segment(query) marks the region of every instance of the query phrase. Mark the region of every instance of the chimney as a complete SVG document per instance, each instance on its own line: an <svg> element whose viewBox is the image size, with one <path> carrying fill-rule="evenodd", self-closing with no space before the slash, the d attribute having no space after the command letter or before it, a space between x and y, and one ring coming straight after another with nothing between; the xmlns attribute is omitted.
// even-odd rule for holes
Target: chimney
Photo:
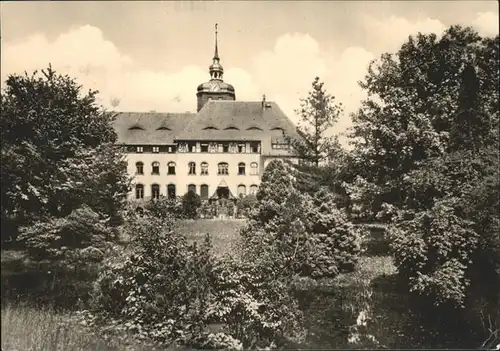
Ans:
<svg viewBox="0 0 500 351"><path fill-rule="evenodd" d="M262 96L262 104L261 102L262 106L263 111L266 107L266 96L264 93Z"/></svg>

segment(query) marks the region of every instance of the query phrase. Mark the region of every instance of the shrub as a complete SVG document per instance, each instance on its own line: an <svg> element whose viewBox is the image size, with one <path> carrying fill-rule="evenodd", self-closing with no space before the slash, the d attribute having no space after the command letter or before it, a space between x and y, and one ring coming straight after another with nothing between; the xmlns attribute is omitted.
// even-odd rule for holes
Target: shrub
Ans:
<svg viewBox="0 0 500 351"><path fill-rule="evenodd" d="M183 204L177 198L171 199L165 196L161 196L157 199L153 199L145 203L144 209L151 215L155 217L168 220L181 219L183 218Z"/></svg>
<svg viewBox="0 0 500 351"><path fill-rule="evenodd" d="M211 244L208 236L202 245L188 244L185 237L172 231L170 222L153 217L137 219L128 223L128 230L135 233L126 251L108 260L101 271L95 285L93 311L103 321L114 319L118 324L141 339L149 339L165 345L175 342L188 345L205 334L204 330L211 317L209 307L213 299L211 283L214 279L213 268L213 260L209 253Z"/></svg>
<svg viewBox="0 0 500 351"><path fill-rule="evenodd" d="M18 239L23 242L30 259L37 263L38 275L45 276L53 283L42 282L42 289L51 289L43 293L45 299L49 298L51 303L64 303L67 307L73 305L79 300L86 301L93 281L97 274L97 268L109 251L113 249L118 236L118 230L107 225L104 220L100 220L98 215L87 206L83 206L65 217L61 218L51 218L43 222L39 222L28 227L22 227ZM38 288L32 285L31 289L34 293Z"/></svg>
<svg viewBox="0 0 500 351"><path fill-rule="evenodd" d="M316 278L336 276L341 271L349 271L353 269L359 253L359 235L357 231L347 219L345 212L337 209L334 196L326 188L321 188L312 197L307 194L301 194L295 187L295 173L291 166L279 161L272 161L264 172L261 185L257 195L258 205L251 215L248 226L241 232L250 247L256 247L262 251L268 250L266 245L279 251L279 259L287 262L293 273Z"/></svg>
<svg viewBox="0 0 500 351"><path fill-rule="evenodd" d="M318 277L328 276L329 277L335 276L337 272L348 272L353 271L359 257L360 251L360 243L361 233L348 220L346 212L337 208L335 201L335 196L328 189L322 188L313 195L310 213L308 213L310 226L311 237L314 238L316 249L318 255L315 263L316 267L313 276Z"/></svg>
<svg viewBox="0 0 500 351"><path fill-rule="evenodd" d="M201 208L201 199L197 194L192 191L189 191L183 196L182 201L182 205L183 215L187 218L195 219L197 216L197 211L200 206Z"/></svg>
<svg viewBox="0 0 500 351"><path fill-rule="evenodd" d="M243 197L238 200L236 204L237 205L238 215L239 217L243 217L247 218L249 217L251 212L257 205L258 204L256 196L252 194Z"/></svg>
<svg viewBox="0 0 500 351"><path fill-rule="evenodd" d="M289 280L279 275L275 265L271 264L274 260L272 255L254 255L248 253L241 258L226 256L216 268L216 277L214 290L216 291L216 303L212 306L212 310L224 325L223 331L233 339L238 340L245 349L285 347L302 341L305 335L305 331L303 327L303 316L291 290Z"/></svg>

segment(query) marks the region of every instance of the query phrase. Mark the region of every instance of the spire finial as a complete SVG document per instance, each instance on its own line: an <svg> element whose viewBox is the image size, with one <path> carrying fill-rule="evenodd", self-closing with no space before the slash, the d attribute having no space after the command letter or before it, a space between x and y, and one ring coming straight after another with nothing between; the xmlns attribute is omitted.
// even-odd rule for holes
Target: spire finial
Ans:
<svg viewBox="0 0 500 351"><path fill-rule="evenodd" d="M216 23L215 26L215 48L214 59L219 59L218 50L218 23Z"/></svg>

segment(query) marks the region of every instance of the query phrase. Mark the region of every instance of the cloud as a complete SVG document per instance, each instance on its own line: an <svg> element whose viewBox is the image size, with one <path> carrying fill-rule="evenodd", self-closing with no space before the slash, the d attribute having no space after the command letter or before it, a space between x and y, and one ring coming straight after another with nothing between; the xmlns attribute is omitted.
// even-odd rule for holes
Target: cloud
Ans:
<svg viewBox="0 0 500 351"><path fill-rule="evenodd" d="M434 33L440 35L448 27L438 20L429 18L424 18L413 22L401 17L392 16L388 18L381 19L377 19L368 15L364 15L362 22L365 30L366 39L372 44L376 51L383 52L393 52L397 51L410 35L415 35L419 32L426 34Z"/></svg>
<svg viewBox="0 0 500 351"><path fill-rule="evenodd" d="M4 84L7 74L29 72L46 68L50 62L57 72L67 74L74 78L87 89L99 90L99 102L110 109L114 98L120 101L116 109L123 111L147 111L151 110L177 112L192 111L196 109L196 87L209 78L206 68L190 65L176 72L157 71L140 68L141 64L135 62L104 37L101 29L89 25L73 28L50 42L43 34L32 35L15 42L5 42L2 49L2 84ZM225 78L236 86L238 98L247 99L258 96L258 89L250 74L241 68L231 67L226 70Z"/></svg>
<svg viewBox="0 0 500 351"><path fill-rule="evenodd" d="M499 34L499 15L492 12L488 12L484 13L480 12L476 14L476 19L471 23L479 33L484 36L495 36Z"/></svg>
<svg viewBox="0 0 500 351"><path fill-rule="evenodd" d="M325 83L326 90L344 104L345 111L335 127L334 133L345 131L351 124L350 113L356 111L365 94L358 85L358 81L364 78L369 62L384 52L396 52L408 37L419 32L440 34L448 27L436 19L424 18L414 21L394 16L383 19L376 19L367 15L361 18L361 25L367 42L366 47L354 46L341 49L334 47L324 47L308 33L286 33L276 38L274 46L255 55L247 68L233 67L230 62L223 62L226 69L224 79L235 87L238 100L257 100L265 93L268 100L275 100L295 124L299 120L293 111L301 105L299 99L307 95L314 77L319 76ZM51 41L39 33L14 41L3 42L1 69L3 84L7 74L45 68L50 61L57 72L69 74L87 89L96 89L100 91L100 103L111 109L113 100L119 103L116 109L123 111L167 111L176 112L193 111L196 107L196 86L209 79L206 67L188 65L177 71L144 69L144 62L136 62L105 37L101 29L88 25L73 28ZM490 12L476 14L470 23L483 35L498 35L498 16Z"/></svg>

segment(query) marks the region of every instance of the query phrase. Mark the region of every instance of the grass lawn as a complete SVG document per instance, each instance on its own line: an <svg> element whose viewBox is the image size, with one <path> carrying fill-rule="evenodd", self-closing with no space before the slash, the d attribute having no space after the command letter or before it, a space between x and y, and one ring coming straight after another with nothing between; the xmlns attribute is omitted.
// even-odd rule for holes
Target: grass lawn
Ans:
<svg viewBox="0 0 500 351"><path fill-rule="evenodd" d="M200 219L198 220L187 220L179 221L176 225L175 230L179 230L183 234L191 241L195 241L199 242L203 241L207 233L210 235L214 249L214 254L218 255L218 256L232 251L239 239L239 231L245 224L246 220L234 219L229 220L207 219Z"/></svg>

